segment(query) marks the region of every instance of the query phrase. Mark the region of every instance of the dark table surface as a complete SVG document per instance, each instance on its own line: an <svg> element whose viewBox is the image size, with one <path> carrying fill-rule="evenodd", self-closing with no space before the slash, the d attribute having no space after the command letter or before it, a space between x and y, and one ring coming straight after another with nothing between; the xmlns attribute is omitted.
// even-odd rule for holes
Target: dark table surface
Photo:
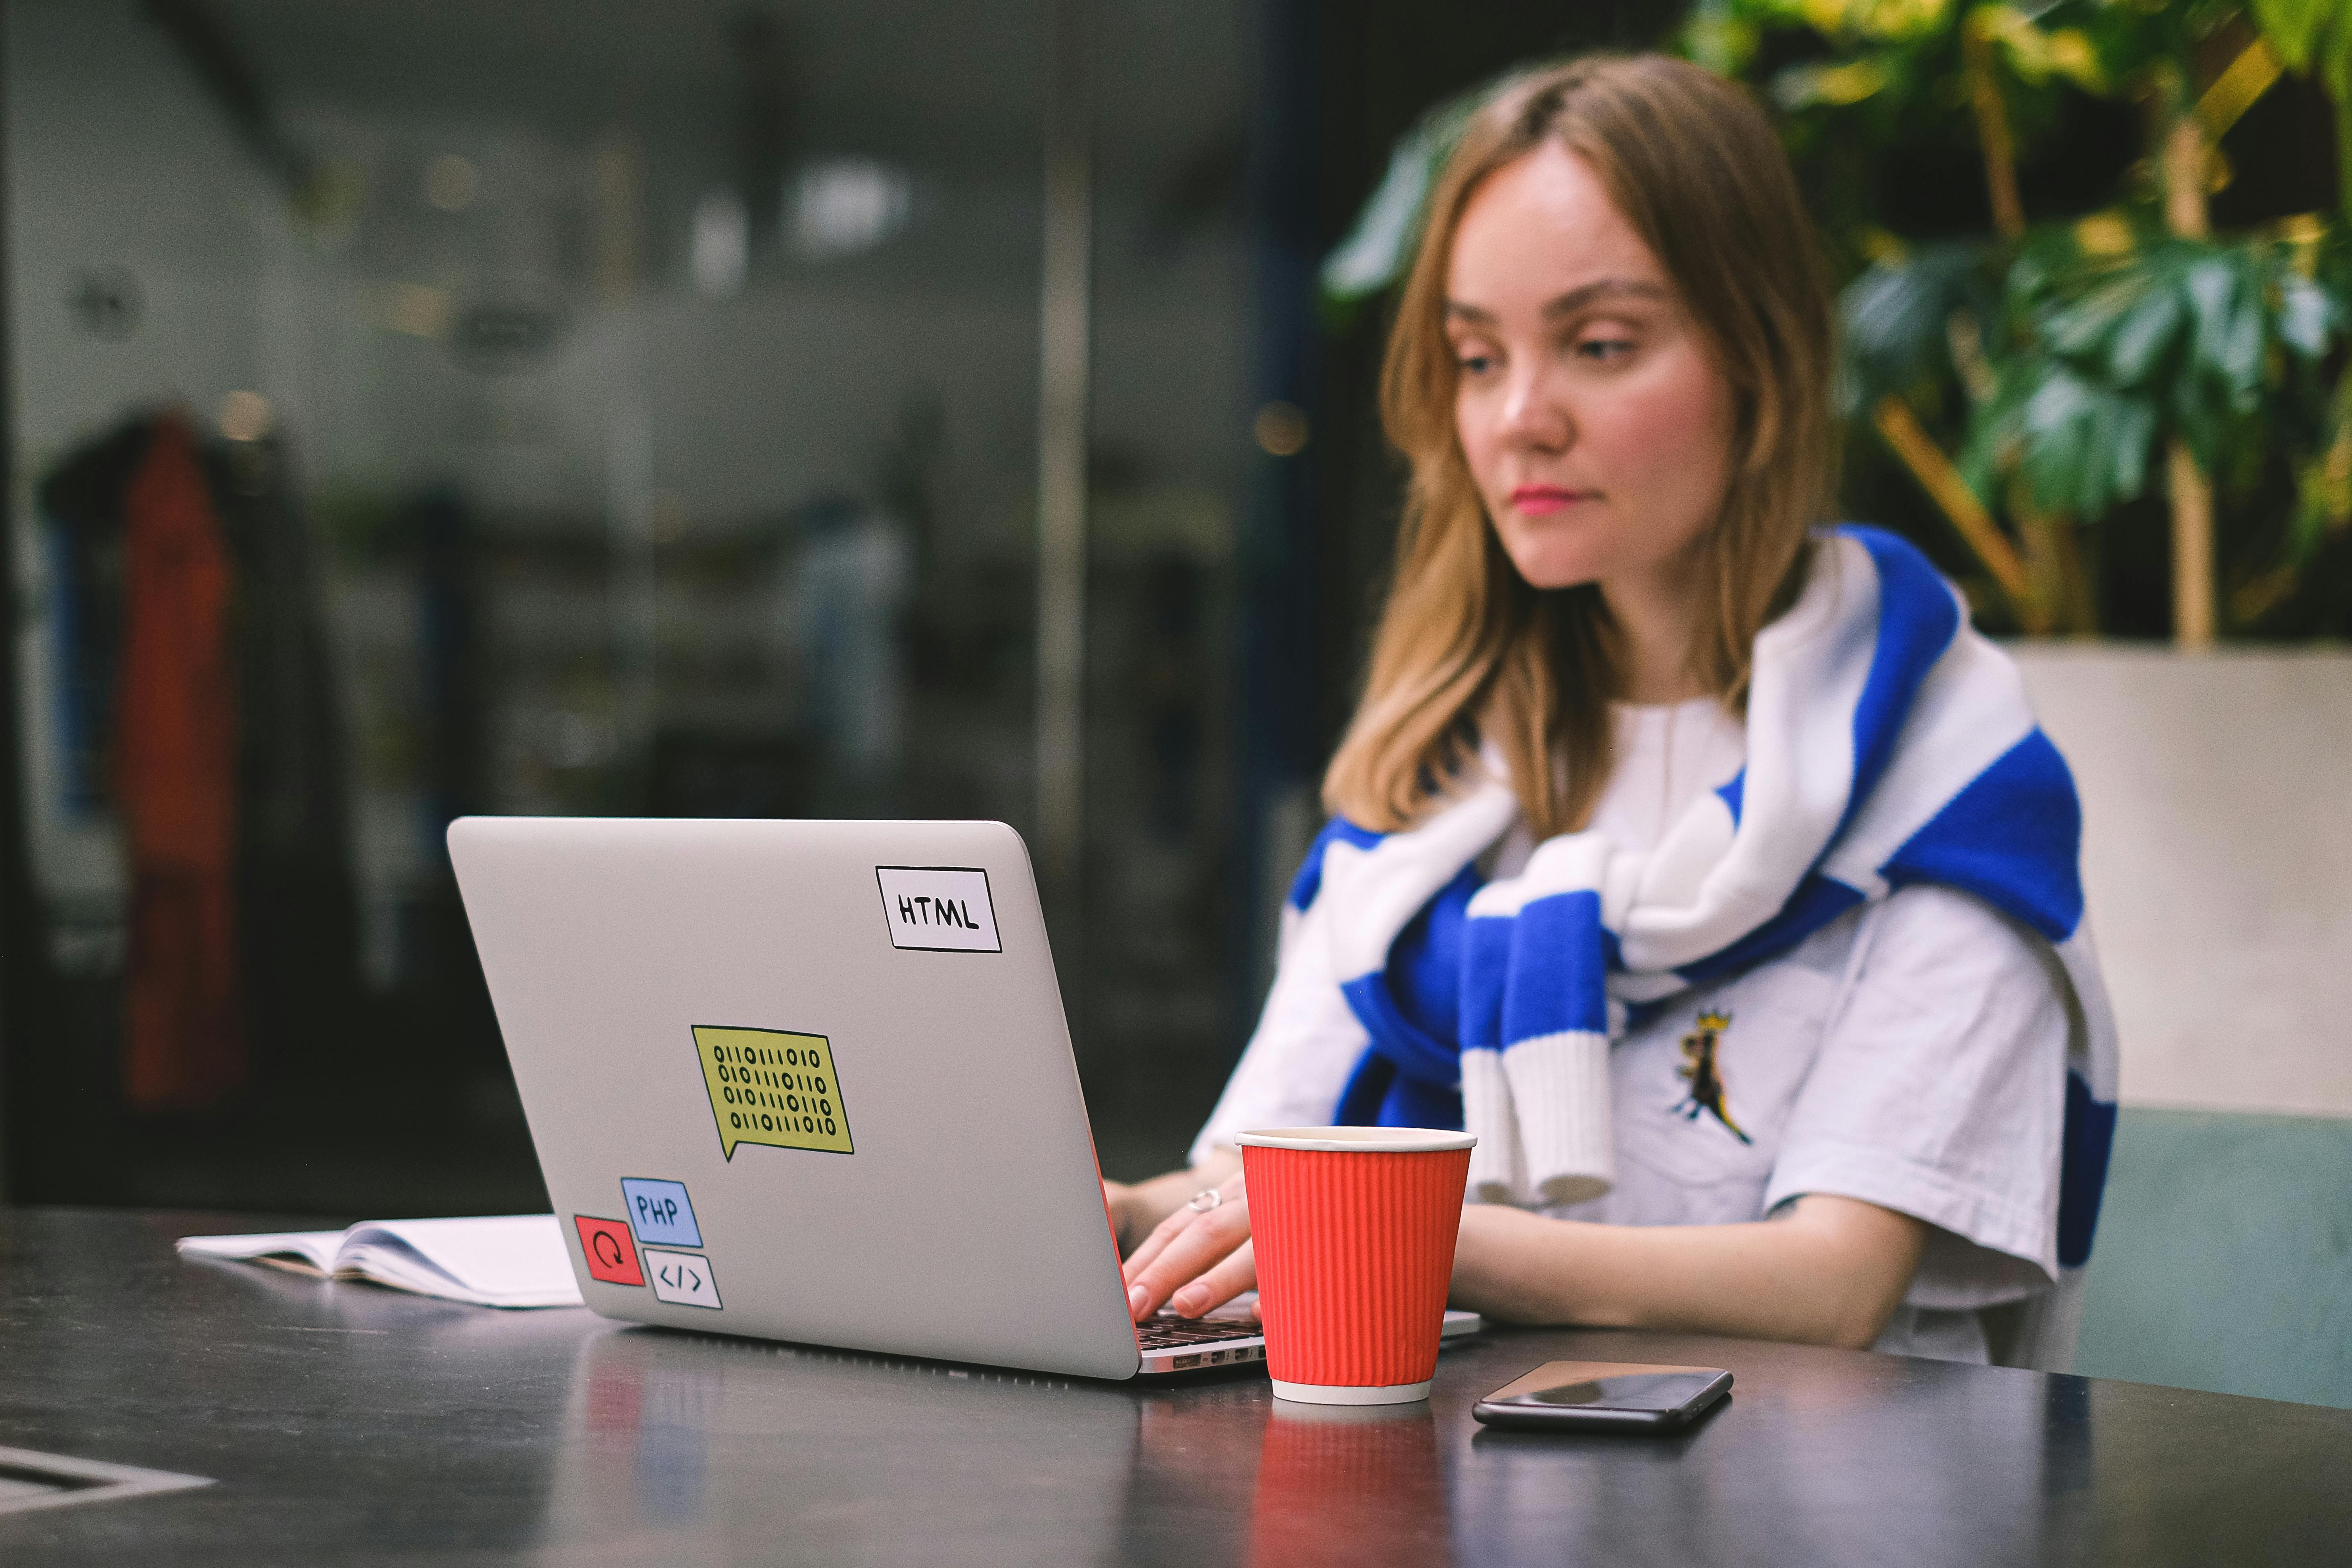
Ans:
<svg viewBox="0 0 2352 1568"><path fill-rule="evenodd" d="M0 1445L212 1477L205 1489L0 1516L0 1563L2315 1563L2352 1557L2352 1412L2086 1379L1736 1341L1635 1332L1498 1331L1444 1353L1429 1404L1339 1416L1276 1403L1257 1375L1159 1388L1107 1384L622 1326L579 1310L499 1312L173 1255L176 1235L268 1227L247 1217L23 1209L0 1213ZM1731 1401L1680 1439L1539 1436L1485 1431L1469 1415L1478 1395L1556 1357L1722 1365L1738 1377Z"/></svg>

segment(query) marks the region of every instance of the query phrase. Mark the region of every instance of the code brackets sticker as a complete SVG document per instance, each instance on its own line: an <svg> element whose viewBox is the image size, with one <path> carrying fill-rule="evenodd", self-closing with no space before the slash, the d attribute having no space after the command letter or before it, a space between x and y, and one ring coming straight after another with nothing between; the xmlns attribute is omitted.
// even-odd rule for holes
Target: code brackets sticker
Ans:
<svg viewBox="0 0 2352 1568"><path fill-rule="evenodd" d="M721 1303L708 1258L649 1247L645 1250L645 1263L652 1277L652 1288L656 1300L665 1302L721 1310Z"/></svg>

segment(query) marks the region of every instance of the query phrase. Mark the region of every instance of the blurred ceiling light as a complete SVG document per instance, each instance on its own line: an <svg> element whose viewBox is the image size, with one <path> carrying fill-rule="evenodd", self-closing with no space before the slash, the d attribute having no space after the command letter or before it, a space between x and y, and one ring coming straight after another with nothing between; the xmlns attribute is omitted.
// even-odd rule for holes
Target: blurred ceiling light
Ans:
<svg viewBox="0 0 2352 1568"><path fill-rule="evenodd" d="M267 399L253 391L231 391L223 398L218 414L218 425L222 435L229 440L242 443L258 440L268 433L272 423L272 411Z"/></svg>
<svg viewBox="0 0 2352 1568"><path fill-rule="evenodd" d="M423 185L425 199L435 207L446 212L460 212L473 204L478 193L478 176L475 165L464 157L455 154L444 154L432 160L425 168Z"/></svg>
<svg viewBox="0 0 2352 1568"><path fill-rule="evenodd" d="M1307 416L1303 409L1289 402L1276 401L1266 404L1258 411L1254 423L1254 433L1257 445L1269 455L1283 458L1296 455L1307 447L1309 433Z"/></svg>
<svg viewBox="0 0 2352 1568"><path fill-rule="evenodd" d="M731 297L742 289L748 268L750 227L748 213L740 195L730 187L713 188L698 200L692 213L690 270L695 288L703 295L715 298Z"/></svg>
<svg viewBox="0 0 2352 1568"><path fill-rule="evenodd" d="M825 260L861 253L880 245L906 225L912 209L912 182L905 172L867 159L838 159L812 162L803 167L791 188L783 219L790 248L805 260Z"/></svg>
<svg viewBox="0 0 2352 1568"><path fill-rule="evenodd" d="M404 334L426 338L440 338L447 332L452 312L451 297L443 289L417 284L402 283L393 285L383 292L383 324Z"/></svg>

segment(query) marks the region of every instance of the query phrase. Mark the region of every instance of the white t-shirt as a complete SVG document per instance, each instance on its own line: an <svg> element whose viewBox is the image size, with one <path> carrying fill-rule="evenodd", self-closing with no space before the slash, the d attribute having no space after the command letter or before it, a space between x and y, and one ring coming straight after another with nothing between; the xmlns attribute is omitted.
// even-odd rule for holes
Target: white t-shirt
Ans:
<svg viewBox="0 0 2352 1568"><path fill-rule="evenodd" d="M1807 1192L1844 1195L1916 1216L1935 1227L1908 1293L1874 1349L1983 1363L1989 1349L1977 1310L2029 1296L2053 1283L2068 1020L2063 980L2045 942L1972 896L1936 886L1913 886L1847 913L1779 958L1677 996L1615 1043L1611 1054L1618 1178L1600 1199L1545 1210L1554 1217L1634 1225L1753 1222ZM1744 731L1713 700L1615 710L1617 765L1591 824L1630 848L1648 848L1701 791L1727 784L1744 763ZM1277 1060L1260 1032L1192 1149L1196 1163L1247 1128L1327 1123L1354 1060L1297 1042ZM1723 1116L1696 1103L1684 1068L1712 1050ZM1522 827L1491 852L1491 875L1515 875L1534 847Z"/></svg>

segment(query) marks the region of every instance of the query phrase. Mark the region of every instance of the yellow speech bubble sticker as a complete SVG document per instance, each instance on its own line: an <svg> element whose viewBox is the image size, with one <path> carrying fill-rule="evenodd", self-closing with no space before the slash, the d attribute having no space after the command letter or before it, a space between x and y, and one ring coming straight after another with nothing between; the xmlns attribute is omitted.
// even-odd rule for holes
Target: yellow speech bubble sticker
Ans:
<svg viewBox="0 0 2352 1568"><path fill-rule="evenodd" d="M743 1027L695 1026L692 1030L725 1158L730 1162L737 1145L744 1142L847 1154L855 1151L827 1038L821 1036Z"/></svg>

